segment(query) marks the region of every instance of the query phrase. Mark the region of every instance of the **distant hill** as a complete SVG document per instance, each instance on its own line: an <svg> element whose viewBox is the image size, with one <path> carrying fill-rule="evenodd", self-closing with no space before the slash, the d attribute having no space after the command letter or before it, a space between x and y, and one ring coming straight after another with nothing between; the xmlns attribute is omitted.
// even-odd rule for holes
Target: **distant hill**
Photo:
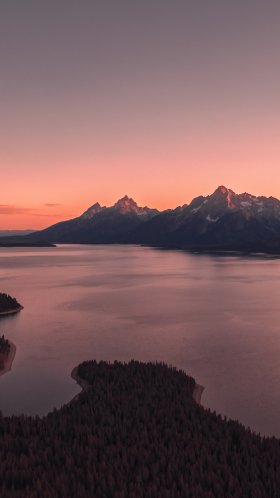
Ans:
<svg viewBox="0 0 280 498"><path fill-rule="evenodd" d="M35 232L35 230L0 230L0 237L18 236L27 235L31 233Z"/></svg>
<svg viewBox="0 0 280 498"><path fill-rule="evenodd" d="M280 252L280 201L272 197L256 196L246 193L238 194L223 186L219 186L211 195L195 197L191 203L161 212L147 207L139 207L135 201L127 196L123 197L112 206L108 207L95 203L80 216L73 219L61 222L42 230L23 237L16 238L19 242L29 244L81 243L96 244L133 243L166 247L176 247L197 250L235 250Z"/></svg>

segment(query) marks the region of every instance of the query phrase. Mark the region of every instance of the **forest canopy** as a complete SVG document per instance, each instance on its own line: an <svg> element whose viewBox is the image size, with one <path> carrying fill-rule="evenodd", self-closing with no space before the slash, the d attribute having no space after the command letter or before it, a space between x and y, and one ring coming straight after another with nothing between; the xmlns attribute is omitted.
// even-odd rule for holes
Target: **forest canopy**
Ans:
<svg viewBox="0 0 280 498"><path fill-rule="evenodd" d="M2 313L17 310L21 308L21 306L16 299L8 294L4 293L0 293L0 313Z"/></svg>
<svg viewBox="0 0 280 498"><path fill-rule="evenodd" d="M70 403L42 418L22 416L0 417L1 446L0 451L0 496L4 498L70 497L85 498L89 497L136 498L224 498L258 498L279 497L280 481L280 441L275 438L264 438L251 432L236 421L227 420L197 405L192 398L195 381L184 373L164 364L140 363L132 360L129 364L88 361L79 365L75 371L85 390Z"/></svg>

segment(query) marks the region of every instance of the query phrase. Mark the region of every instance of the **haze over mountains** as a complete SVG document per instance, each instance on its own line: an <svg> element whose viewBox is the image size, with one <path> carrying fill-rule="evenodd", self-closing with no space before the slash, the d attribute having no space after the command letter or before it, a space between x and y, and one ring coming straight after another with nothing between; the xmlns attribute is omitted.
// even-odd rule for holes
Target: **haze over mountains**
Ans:
<svg viewBox="0 0 280 498"><path fill-rule="evenodd" d="M119 200L112 206L106 207L96 203L90 207L79 217L58 223L47 228L29 235L23 239L29 243L83 243L96 244L119 243L132 243L193 249L258 250L274 250L278 251L280 238L280 201L272 197L256 196L246 193L238 194L223 186L219 186L211 195L195 197L191 203L161 212L146 206L141 208L133 199L126 196Z"/></svg>

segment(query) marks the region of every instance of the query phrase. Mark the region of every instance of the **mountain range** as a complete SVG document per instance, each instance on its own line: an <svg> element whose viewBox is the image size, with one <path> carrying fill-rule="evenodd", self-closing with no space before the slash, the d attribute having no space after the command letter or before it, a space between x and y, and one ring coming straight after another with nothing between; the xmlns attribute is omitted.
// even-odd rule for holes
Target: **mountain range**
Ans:
<svg viewBox="0 0 280 498"><path fill-rule="evenodd" d="M47 228L17 239L22 244L24 240L28 245L33 244L77 243L96 244L132 243L165 247L173 247L197 250L235 250L280 252L280 201L272 197L256 196L246 193L238 194L223 186L219 186L211 195L195 197L191 203L172 209L161 211L147 207L139 207L135 201L127 196L119 200L112 206L106 207L96 203L90 207L79 217L58 223Z"/></svg>

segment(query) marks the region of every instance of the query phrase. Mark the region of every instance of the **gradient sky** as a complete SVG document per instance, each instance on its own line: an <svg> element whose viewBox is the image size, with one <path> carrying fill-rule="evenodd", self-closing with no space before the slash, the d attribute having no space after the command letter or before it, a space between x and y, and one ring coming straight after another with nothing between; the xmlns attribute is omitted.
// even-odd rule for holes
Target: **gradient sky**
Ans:
<svg viewBox="0 0 280 498"><path fill-rule="evenodd" d="M127 193L140 204L162 209L186 203L196 196L209 194L222 183L236 191L280 197L280 1L266 0L0 0L0 155L1 175L0 228L39 228L79 214L96 201L108 206Z"/></svg>

